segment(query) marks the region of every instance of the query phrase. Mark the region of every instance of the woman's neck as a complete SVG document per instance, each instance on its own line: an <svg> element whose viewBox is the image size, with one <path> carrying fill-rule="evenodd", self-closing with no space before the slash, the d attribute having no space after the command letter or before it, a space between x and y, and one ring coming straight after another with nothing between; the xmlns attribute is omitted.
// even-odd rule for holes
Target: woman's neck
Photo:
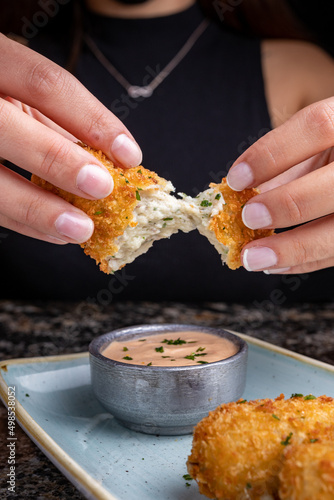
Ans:
<svg viewBox="0 0 334 500"><path fill-rule="evenodd" d="M121 3L116 0L86 0L87 7L92 11L107 16L125 18L144 18L166 16L178 13L188 8L195 3L195 0L148 0L141 4L128 5Z"/></svg>

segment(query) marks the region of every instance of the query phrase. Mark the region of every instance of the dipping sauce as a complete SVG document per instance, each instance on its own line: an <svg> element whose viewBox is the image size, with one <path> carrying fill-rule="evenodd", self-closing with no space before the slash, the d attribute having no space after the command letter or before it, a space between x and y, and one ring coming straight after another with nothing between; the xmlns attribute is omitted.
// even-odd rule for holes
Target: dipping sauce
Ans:
<svg viewBox="0 0 334 500"><path fill-rule="evenodd" d="M185 366L206 364L228 358L235 354L238 349L231 341L217 335L207 333L199 331L183 331L179 332L175 332L152 335L145 337L135 339L120 341L113 341L101 354L110 359L131 364L151 366Z"/></svg>

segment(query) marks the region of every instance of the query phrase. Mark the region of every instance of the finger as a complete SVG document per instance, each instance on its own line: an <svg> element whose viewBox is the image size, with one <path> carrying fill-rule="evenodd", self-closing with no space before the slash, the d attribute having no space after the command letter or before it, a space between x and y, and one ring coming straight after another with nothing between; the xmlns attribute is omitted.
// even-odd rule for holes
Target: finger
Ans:
<svg viewBox="0 0 334 500"><path fill-rule="evenodd" d="M279 127L271 131L261 138L246 150L236 161L228 173L227 180L230 187L238 191L248 187L256 186L275 177L295 165L333 146L334 142L334 98L329 98L304 108Z"/></svg>
<svg viewBox="0 0 334 500"><path fill-rule="evenodd" d="M291 227L330 214L334 212L334 199L332 195L334 187L334 162L319 170L314 171L300 178L282 186L276 188L266 193L255 196L244 206L242 213L242 218L245 225L252 229L257 229L270 227L275 228Z"/></svg>
<svg viewBox="0 0 334 500"><path fill-rule="evenodd" d="M107 169L92 155L78 145L71 142L31 117L22 112L12 104L0 99L0 150L3 157L15 164L72 193L85 198L103 198L109 195L113 188L113 180Z"/></svg>
<svg viewBox="0 0 334 500"><path fill-rule="evenodd" d="M31 228L14 220L0 214L0 227L6 228L26 236L51 243L60 245L64 245L68 243L68 242L55 237L50 236L42 233L37 230Z"/></svg>
<svg viewBox="0 0 334 500"><path fill-rule="evenodd" d="M293 167L282 173L270 180L263 183L258 186L260 193L263 193L270 190L285 184L301 177L311 172L320 168L334 160L334 148L329 149Z"/></svg>
<svg viewBox="0 0 334 500"><path fill-rule="evenodd" d="M41 113L36 109L26 105L17 100L10 97L7 97L5 100L11 103L23 112L37 120L69 140L73 142L78 142L78 139L61 127Z"/></svg>
<svg viewBox="0 0 334 500"><path fill-rule="evenodd" d="M256 240L248 244L243 248L241 256L243 266L249 271L254 271L276 269L281 269L304 265L311 262L332 258L334 252L333 248L334 242L334 215L330 215L320 219L310 222L299 227L285 232Z"/></svg>
<svg viewBox="0 0 334 500"><path fill-rule="evenodd" d="M0 35L0 65L1 69L0 78L0 86L1 92L39 110L46 116L90 146L101 150L116 163L126 167L138 166L141 162L142 155L139 147L126 127L104 106L71 74L39 54L9 39L3 35Z"/></svg>
<svg viewBox="0 0 334 500"><path fill-rule="evenodd" d="M283 269L272 269L263 271L266 274L299 274L308 273L323 269L329 268L334 266L334 257L331 258L309 262L304 264Z"/></svg>
<svg viewBox="0 0 334 500"><path fill-rule="evenodd" d="M27 226L33 230L71 243L81 243L87 241L92 235L94 228L93 221L83 212L52 193L42 189L0 164L1 193L0 202L0 213L3 220L8 219L13 220L22 225Z"/></svg>

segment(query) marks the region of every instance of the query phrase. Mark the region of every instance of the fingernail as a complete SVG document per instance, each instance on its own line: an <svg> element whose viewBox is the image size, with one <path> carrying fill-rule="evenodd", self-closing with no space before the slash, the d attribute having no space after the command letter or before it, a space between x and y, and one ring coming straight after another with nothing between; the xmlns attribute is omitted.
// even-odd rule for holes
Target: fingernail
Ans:
<svg viewBox="0 0 334 500"><path fill-rule="evenodd" d="M243 209L242 214L242 219L244 223L248 228L253 229L257 229L267 227L272 225L272 219L270 214L267 208L264 204L260 203L254 203L247 204Z"/></svg>
<svg viewBox="0 0 334 500"><path fill-rule="evenodd" d="M142 163L142 153L138 145L125 134L119 134L114 141L111 148L112 153L116 160L120 162L124 167L135 167Z"/></svg>
<svg viewBox="0 0 334 500"><path fill-rule="evenodd" d="M55 222L55 226L57 231L60 235L66 236L80 243L87 241L91 236L93 232L94 228L94 224L92 220L88 217L74 212L65 212L58 216Z"/></svg>
<svg viewBox="0 0 334 500"><path fill-rule="evenodd" d="M236 191L240 191L246 188L253 183L254 179L253 173L249 165L245 162L241 162L235 166L230 169L227 176L227 183L231 189Z"/></svg>
<svg viewBox="0 0 334 500"><path fill-rule="evenodd" d="M277 256L273 250L267 247L253 247L244 251L243 258L243 265L247 271L253 271L266 269L273 266L277 265Z"/></svg>
<svg viewBox="0 0 334 500"><path fill-rule="evenodd" d="M273 274L277 274L282 273L289 270L290 268L291 267L288 267L284 268L279 268L267 270L264 270L263 272L268 275Z"/></svg>
<svg viewBox="0 0 334 500"><path fill-rule="evenodd" d="M107 196L112 192L113 188L113 180L110 174L105 170L97 165L90 164L92 165L86 165L80 169L76 179L76 184L79 189L85 193L93 197L98 199L103 198Z"/></svg>

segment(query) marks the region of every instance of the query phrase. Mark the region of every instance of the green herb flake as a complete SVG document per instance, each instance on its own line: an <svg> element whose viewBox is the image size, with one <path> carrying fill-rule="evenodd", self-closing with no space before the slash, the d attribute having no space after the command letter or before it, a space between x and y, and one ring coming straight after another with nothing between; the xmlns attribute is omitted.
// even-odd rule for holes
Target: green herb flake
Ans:
<svg viewBox="0 0 334 500"><path fill-rule="evenodd" d="M170 356L160 356L163 358L170 358Z"/></svg>
<svg viewBox="0 0 334 500"><path fill-rule="evenodd" d="M171 359L171 361L176 361L176 359Z"/></svg>
<svg viewBox="0 0 334 500"><path fill-rule="evenodd" d="M187 480L185 481L193 480L192 476L189 474L184 474L183 477L183 479Z"/></svg>
<svg viewBox="0 0 334 500"><path fill-rule="evenodd" d="M195 355L193 354L189 355L188 355L183 358L185 359L189 359L194 361L195 359Z"/></svg>
<svg viewBox="0 0 334 500"><path fill-rule="evenodd" d="M299 393L293 393L290 398L304 397L304 395Z"/></svg>
<svg viewBox="0 0 334 500"><path fill-rule="evenodd" d="M170 221L174 219L171 217L167 217L162 220L164 221Z"/></svg>
<svg viewBox="0 0 334 500"><path fill-rule="evenodd" d="M157 352L159 352L163 353L164 351L164 350L163 346L162 346L155 348L156 353Z"/></svg>
<svg viewBox="0 0 334 500"><path fill-rule="evenodd" d="M152 362L150 362L145 366L152 366Z"/></svg>
<svg viewBox="0 0 334 500"><path fill-rule="evenodd" d="M221 198L221 194L219 192L215 197L216 200L219 200Z"/></svg>
<svg viewBox="0 0 334 500"><path fill-rule="evenodd" d="M167 224L165 221L162 226L162 228L164 228L168 225Z"/></svg>
<svg viewBox="0 0 334 500"><path fill-rule="evenodd" d="M196 351L197 352L201 352L205 350L205 346L203 349L203 347L199 347Z"/></svg>
<svg viewBox="0 0 334 500"><path fill-rule="evenodd" d="M245 399L243 400L237 401L237 404L242 404L247 402L247 400Z"/></svg>
<svg viewBox="0 0 334 500"><path fill-rule="evenodd" d="M128 360L133 360L133 358L129 356L125 356L124 358L123 356L123 359Z"/></svg>
<svg viewBox="0 0 334 500"><path fill-rule="evenodd" d="M138 171L137 169L137 173L142 174L142 172L140 168Z"/></svg>
<svg viewBox="0 0 334 500"><path fill-rule="evenodd" d="M136 190L136 198L139 202L141 199L141 198L138 190Z"/></svg>
<svg viewBox="0 0 334 500"><path fill-rule="evenodd" d="M190 487L192 485L190 483L186 482L185 485L186 487Z"/></svg>
<svg viewBox="0 0 334 500"><path fill-rule="evenodd" d="M127 179L124 180L126 181L124 182L129 183L129 180Z"/></svg>
<svg viewBox="0 0 334 500"><path fill-rule="evenodd" d="M246 203L242 204L240 208L242 209L245 205L245 204Z"/></svg>
<svg viewBox="0 0 334 500"><path fill-rule="evenodd" d="M310 441L310 443L314 443L320 440L316 438L311 438Z"/></svg>
<svg viewBox="0 0 334 500"><path fill-rule="evenodd" d="M123 350L124 352L129 350L128 349L127 347L123 347Z"/></svg>
<svg viewBox="0 0 334 500"><path fill-rule="evenodd" d="M203 207L208 207L212 205L212 203L207 200L203 200L200 205Z"/></svg>
<svg viewBox="0 0 334 500"><path fill-rule="evenodd" d="M251 489L252 487L251 483L247 482L249 483L246 483L246 485L247 489Z"/></svg>
<svg viewBox="0 0 334 500"><path fill-rule="evenodd" d="M146 341L148 339L139 339L140 342Z"/></svg>
<svg viewBox="0 0 334 500"><path fill-rule="evenodd" d="M196 362L199 364L208 364L208 362L207 361L199 360Z"/></svg>
<svg viewBox="0 0 334 500"><path fill-rule="evenodd" d="M290 444L293 433L291 431L286 438L285 440L281 441L281 445L286 446Z"/></svg>
<svg viewBox="0 0 334 500"><path fill-rule="evenodd" d="M309 400L313 400L317 398L313 395L311 394L310 394L304 397L305 402L306 401Z"/></svg>
<svg viewBox="0 0 334 500"><path fill-rule="evenodd" d="M281 420L280 419L277 415L273 414L272 413L272 417L277 420Z"/></svg>
<svg viewBox="0 0 334 500"><path fill-rule="evenodd" d="M167 343L169 345L179 345L187 343L184 339L183 341L179 336L179 338L175 340L171 339L165 339L161 342L163 343Z"/></svg>
<svg viewBox="0 0 334 500"><path fill-rule="evenodd" d="M25 397L29 397L31 396L27 393L26 392Z"/></svg>
<svg viewBox="0 0 334 500"><path fill-rule="evenodd" d="M104 212L100 211L98 211L93 214L95 215L100 215Z"/></svg>

